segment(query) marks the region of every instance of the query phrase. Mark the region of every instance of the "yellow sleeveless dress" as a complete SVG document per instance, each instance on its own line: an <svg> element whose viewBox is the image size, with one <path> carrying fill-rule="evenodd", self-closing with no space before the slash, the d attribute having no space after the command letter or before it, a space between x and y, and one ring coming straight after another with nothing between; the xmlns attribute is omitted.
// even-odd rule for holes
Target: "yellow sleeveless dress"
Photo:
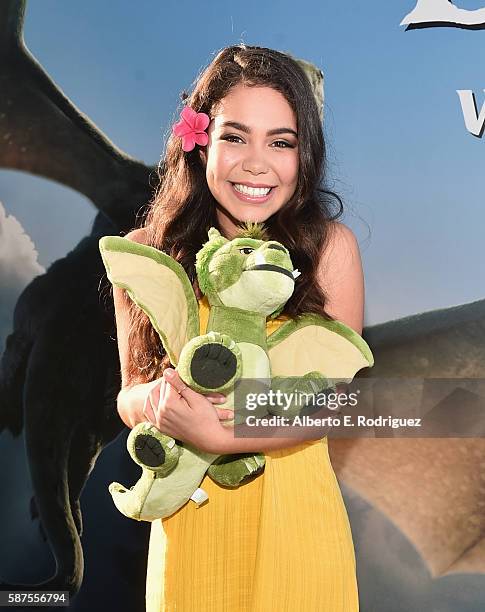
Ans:
<svg viewBox="0 0 485 612"><path fill-rule="evenodd" d="M359 608L354 549L349 521L338 483L329 459L327 437L320 440L304 442L288 448L265 452L265 470L262 474L236 489L227 489L216 484L206 474L200 486L209 494L209 501L199 507L190 501L170 518L152 522L148 558L146 589L146 612L356 612ZM208 304L204 299L200 301L201 333L205 333L208 316ZM272 333L287 317L281 317L267 323L267 334Z"/></svg>

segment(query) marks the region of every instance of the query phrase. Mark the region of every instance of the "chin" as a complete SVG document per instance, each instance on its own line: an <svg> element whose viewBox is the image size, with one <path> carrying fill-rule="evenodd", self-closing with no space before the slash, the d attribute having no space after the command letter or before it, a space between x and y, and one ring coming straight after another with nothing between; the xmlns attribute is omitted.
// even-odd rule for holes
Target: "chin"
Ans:
<svg viewBox="0 0 485 612"><path fill-rule="evenodd" d="M271 213L267 211L255 210L249 210L242 213L236 214L234 216L242 221L246 221L263 222L267 220L271 215Z"/></svg>
<svg viewBox="0 0 485 612"><path fill-rule="evenodd" d="M235 210L230 210L231 214L242 221L264 222L273 214L278 210L259 209L255 207L247 208Z"/></svg>

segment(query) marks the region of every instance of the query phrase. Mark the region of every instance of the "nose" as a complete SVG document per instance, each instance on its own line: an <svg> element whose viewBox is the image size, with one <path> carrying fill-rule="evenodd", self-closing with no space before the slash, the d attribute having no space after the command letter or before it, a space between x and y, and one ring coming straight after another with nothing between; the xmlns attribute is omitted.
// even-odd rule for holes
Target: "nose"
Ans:
<svg viewBox="0 0 485 612"><path fill-rule="evenodd" d="M260 149L256 147L247 147L247 153L243 161L242 166L243 171L249 172L255 175L264 174L268 172L268 164L265 158L264 152Z"/></svg>

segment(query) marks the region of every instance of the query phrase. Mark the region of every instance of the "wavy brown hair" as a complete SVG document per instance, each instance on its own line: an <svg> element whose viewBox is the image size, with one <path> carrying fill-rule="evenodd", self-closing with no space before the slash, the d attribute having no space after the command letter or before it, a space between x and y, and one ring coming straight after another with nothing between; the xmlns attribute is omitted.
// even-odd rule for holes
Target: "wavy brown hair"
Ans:
<svg viewBox="0 0 485 612"><path fill-rule="evenodd" d="M324 138L317 105L309 79L296 60L283 53L271 49L240 44L222 49L198 78L191 94L186 97L186 103L197 112L205 112L211 117L218 103L237 85L271 87L283 95L296 115L299 147L299 173L295 193L279 210L266 220L265 225L270 238L284 244L289 250L293 264L301 273L296 283L294 292L284 308L283 314L293 318L304 312L322 314L332 320L325 310L326 297L316 278L316 272L328 238L329 224L341 216L343 207L340 198L325 187L326 156ZM146 243L164 251L181 263L198 293L195 269L195 255L207 238L207 231L212 226L219 227L216 211L218 204L209 189L198 147L189 152L182 151L180 139L171 135L167 142L165 159L158 169L158 187L140 225L146 229ZM125 294L131 313L131 327L129 337L131 355L128 367L128 384L150 381L158 377L169 364L159 339L148 318ZM332 215L331 208L336 201L339 205L338 211Z"/></svg>

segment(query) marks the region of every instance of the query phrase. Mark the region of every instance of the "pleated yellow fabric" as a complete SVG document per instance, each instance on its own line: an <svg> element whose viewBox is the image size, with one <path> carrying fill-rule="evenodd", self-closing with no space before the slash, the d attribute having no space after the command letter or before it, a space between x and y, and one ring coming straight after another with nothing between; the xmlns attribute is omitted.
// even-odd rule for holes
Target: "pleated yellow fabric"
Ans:
<svg viewBox="0 0 485 612"><path fill-rule="evenodd" d="M146 594L146 612L355 612L359 609L354 550L350 525L338 483L328 455L327 437L317 441L306 441L293 447L265 452L266 463L264 473L236 489L220 487L206 475L200 486L209 494L209 501L198 507L191 501L169 518L152 522L148 559ZM201 334L205 329L208 308L206 302L201 301ZM268 323L269 334L282 322L282 318Z"/></svg>

